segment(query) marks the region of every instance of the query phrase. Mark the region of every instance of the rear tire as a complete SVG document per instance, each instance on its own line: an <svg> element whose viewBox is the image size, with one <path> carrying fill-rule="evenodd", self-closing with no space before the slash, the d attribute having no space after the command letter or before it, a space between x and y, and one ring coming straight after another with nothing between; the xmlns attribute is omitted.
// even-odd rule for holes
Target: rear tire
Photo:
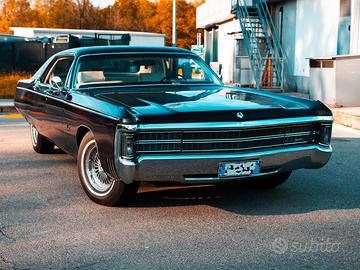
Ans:
<svg viewBox="0 0 360 270"><path fill-rule="evenodd" d="M125 202L134 197L139 187L139 181L129 185L110 176L104 171L101 165L98 153L96 142L94 138L90 132L88 132L81 142L78 153L77 162L79 177L82 186L89 198L95 202L103 205L112 206Z"/></svg>
<svg viewBox="0 0 360 270"><path fill-rule="evenodd" d="M286 182L291 175L292 171L288 172L286 172L280 173L274 176L269 177L265 177L258 179L249 180L247 183L248 186L252 188L263 189L272 189L277 187L281 185Z"/></svg>
<svg viewBox="0 0 360 270"><path fill-rule="evenodd" d="M31 125L30 124L30 129L32 145L34 150L38 153L43 154L48 154L53 152L54 150L55 145L50 141L39 133L35 126Z"/></svg>

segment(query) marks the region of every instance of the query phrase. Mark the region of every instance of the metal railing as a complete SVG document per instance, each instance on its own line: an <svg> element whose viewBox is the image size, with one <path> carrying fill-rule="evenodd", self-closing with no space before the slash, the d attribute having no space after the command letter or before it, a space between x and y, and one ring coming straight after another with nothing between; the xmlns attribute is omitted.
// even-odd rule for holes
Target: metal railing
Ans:
<svg viewBox="0 0 360 270"><path fill-rule="evenodd" d="M264 81L270 81L272 86L277 87L282 89L284 85L284 75L285 55L278 37L278 32L273 22L269 8L265 0L232 0L232 12L236 14L239 20L243 33L245 46L248 53L255 81L257 88L263 87ZM261 46L261 44L265 44L265 47Z"/></svg>

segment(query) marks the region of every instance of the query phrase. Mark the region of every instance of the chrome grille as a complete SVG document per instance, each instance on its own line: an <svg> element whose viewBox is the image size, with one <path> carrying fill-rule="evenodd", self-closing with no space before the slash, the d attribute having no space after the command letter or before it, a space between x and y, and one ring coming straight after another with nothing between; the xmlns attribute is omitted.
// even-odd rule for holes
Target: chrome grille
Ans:
<svg viewBox="0 0 360 270"><path fill-rule="evenodd" d="M314 144L318 141L319 126L316 124L302 124L304 125L281 126L257 128L249 129L243 129L203 130L194 130L172 131L165 130L161 131L138 131L135 135L135 149L137 154L155 153L176 153L209 152L213 151L224 152L232 151L234 152L245 151L255 149L269 149L290 146Z"/></svg>

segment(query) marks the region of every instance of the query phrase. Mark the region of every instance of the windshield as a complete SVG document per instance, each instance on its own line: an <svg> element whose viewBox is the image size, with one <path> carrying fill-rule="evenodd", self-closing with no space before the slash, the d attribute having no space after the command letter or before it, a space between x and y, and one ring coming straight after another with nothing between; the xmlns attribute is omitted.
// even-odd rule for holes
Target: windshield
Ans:
<svg viewBox="0 0 360 270"><path fill-rule="evenodd" d="M131 84L199 84L207 83L216 84L221 83L215 75L210 71L209 67L197 58L190 55L136 55L132 56L126 55L109 54L105 55L87 56L80 58L76 74L76 88L87 87L91 85L114 84L126 85Z"/></svg>

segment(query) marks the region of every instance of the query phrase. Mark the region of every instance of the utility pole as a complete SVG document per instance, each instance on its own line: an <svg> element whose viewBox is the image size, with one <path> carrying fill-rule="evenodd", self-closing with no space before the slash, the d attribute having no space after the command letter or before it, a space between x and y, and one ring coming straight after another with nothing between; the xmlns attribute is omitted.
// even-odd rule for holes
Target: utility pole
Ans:
<svg viewBox="0 0 360 270"><path fill-rule="evenodd" d="M172 35L172 46L175 47L177 46L177 41L176 34L177 36L176 29L176 16L177 18L176 9L176 0L173 0L173 18Z"/></svg>

